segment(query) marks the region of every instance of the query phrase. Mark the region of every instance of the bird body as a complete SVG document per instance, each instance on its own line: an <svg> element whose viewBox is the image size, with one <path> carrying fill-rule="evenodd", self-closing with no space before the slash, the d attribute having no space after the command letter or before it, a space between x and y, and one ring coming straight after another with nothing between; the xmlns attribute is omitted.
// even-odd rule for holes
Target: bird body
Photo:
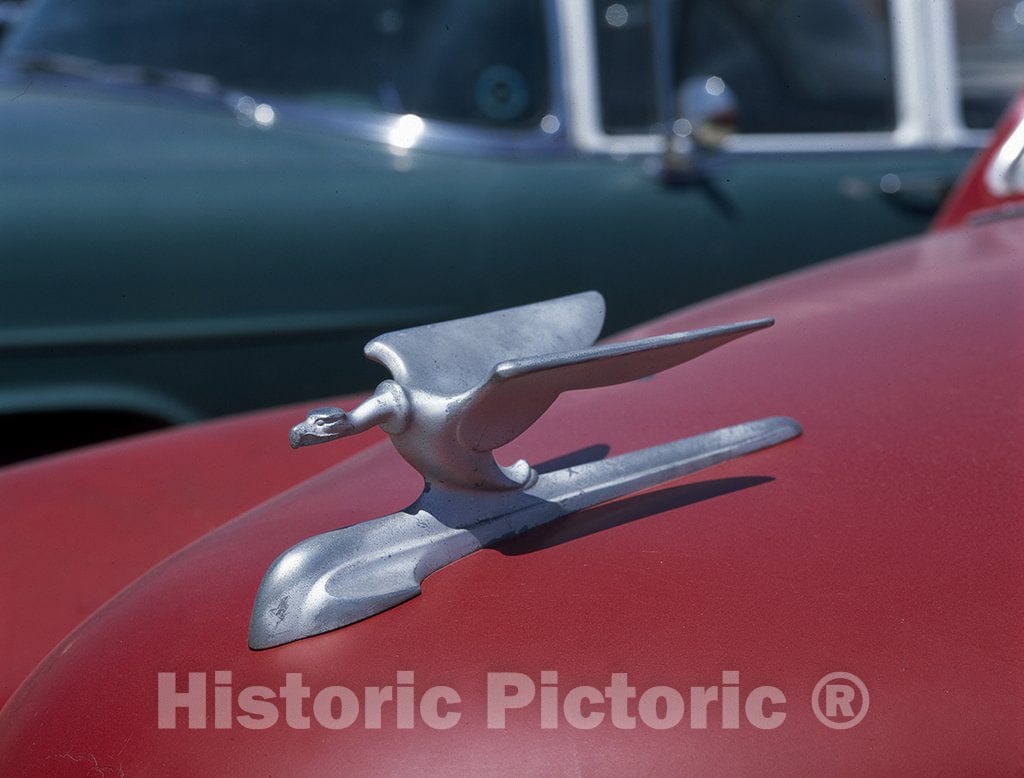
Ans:
<svg viewBox="0 0 1024 778"><path fill-rule="evenodd" d="M497 463L491 452L515 438L533 424L563 391L609 385L634 380L685 362L743 335L771 325L768 319L593 347L604 321L604 300L598 292L587 292L503 311L388 333L369 342L364 354L388 368L394 378L381 383L373 395L348 414L340 408L318 408L289 433L292 447L316 444L355 434L377 424L390 434L395 448L424 478L428 485L459 489L500 491L526 488L537 476L524 460L506 468Z"/></svg>

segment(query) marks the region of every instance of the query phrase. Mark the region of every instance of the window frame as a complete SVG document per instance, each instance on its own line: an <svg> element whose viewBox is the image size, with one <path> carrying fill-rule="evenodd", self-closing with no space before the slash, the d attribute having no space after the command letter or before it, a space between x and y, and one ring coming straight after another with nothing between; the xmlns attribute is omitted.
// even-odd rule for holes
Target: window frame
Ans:
<svg viewBox="0 0 1024 778"><path fill-rule="evenodd" d="M991 131L966 128L961 112L952 0L922 3L917 0L889 0L896 123L894 130L858 132L736 134L724 141L723 150L736 153L842 152L983 146ZM665 138L659 134L609 134L603 127L593 4L588 0L552 0L558 7L561 24L555 29L559 33L569 135L575 147L587 152L617 155L659 154L665 149ZM688 140L679 139L679 150L688 151Z"/></svg>

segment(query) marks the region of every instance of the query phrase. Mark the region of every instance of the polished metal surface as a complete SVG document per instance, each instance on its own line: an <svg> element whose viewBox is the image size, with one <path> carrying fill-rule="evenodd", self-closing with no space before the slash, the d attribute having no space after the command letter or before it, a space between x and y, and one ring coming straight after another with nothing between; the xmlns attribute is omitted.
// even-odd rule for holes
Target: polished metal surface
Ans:
<svg viewBox="0 0 1024 778"><path fill-rule="evenodd" d="M1024 120L1014 128L1014 129L999 148L985 173L985 184L994 195L1002 197L1012 196L1024 192Z"/></svg>
<svg viewBox="0 0 1024 778"><path fill-rule="evenodd" d="M424 492L414 504L398 513L310 538L288 550L271 565L259 588L250 626L249 646L259 650L335 629L383 611L418 594L420 582L430 573L480 548L570 513L800 435L800 426L791 419L778 417L749 422L600 461L539 475L524 460L503 468L490 453L527 430L563 391L616 384L648 376L694 358L743 335L772 325L766 319L593 347L603 322L605 302L597 292L589 292L484 315L388 333L368 343L365 354L389 368L395 378L382 383L373 396L349 413L339 408L317 408L291 430L289 443L296 448L356 434L377 425L389 433L397 450L425 478Z"/></svg>

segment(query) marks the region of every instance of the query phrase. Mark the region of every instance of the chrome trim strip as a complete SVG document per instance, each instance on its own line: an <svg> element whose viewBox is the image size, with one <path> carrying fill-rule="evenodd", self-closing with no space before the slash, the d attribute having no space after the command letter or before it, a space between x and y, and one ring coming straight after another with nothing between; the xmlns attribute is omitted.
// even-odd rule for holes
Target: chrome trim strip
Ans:
<svg viewBox="0 0 1024 778"><path fill-rule="evenodd" d="M896 82L897 124L894 141L898 147L929 145L967 144L967 137L959 113L959 86L956 71L955 38L950 0L938 0L924 4L918 0L890 0L894 67Z"/></svg>
<svg viewBox="0 0 1024 778"><path fill-rule="evenodd" d="M686 476L711 466L768 448L799 436L803 431L794 419L772 416L541 475L524 491L508 493L454 493L433 489L403 511L308 538L282 553L267 569L256 595L249 626L248 646L257 651L337 629L390 609L420 594L423 579L473 552L588 507Z"/></svg>
<svg viewBox="0 0 1024 778"><path fill-rule="evenodd" d="M562 133L547 134L539 127L527 129L505 129L480 127L443 120L422 117L422 130L411 145L392 149L397 157L406 157L410 151L424 150L456 153L460 154L515 155L530 153L538 156L555 153L565 153L567 144ZM270 102L281 121L298 121L315 124L389 147L389 137L396 124L404 119L403 115L366 111L330 109L290 102L278 102L270 98Z"/></svg>
<svg viewBox="0 0 1024 778"><path fill-rule="evenodd" d="M1000 196L1018 194L1023 191L1020 184L1022 162L1024 162L1024 122L1020 122L1001 146L985 171L984 180L986 186L993 195Z"/></svg>
<svg viewBox="0 0 1024 778"><path fill-rule="evenodd" d="M547 0L544 4L544 15L546 26L545 33L547 37L550 101L548 113L557 118L559 125L557 130L546 134L562 138L566 137L565 127L567 123L567 96L569 92L563 76L565 68L561 43L562 39L561 30L563 26L556 0Z"/></svg>
<svg viewBox="0 0 1024 778"><path fill-rule="evenodd" d="M824 153L837 152L878 151L909 147L913 144L900 144L893 132L878 131L876 132L822 133L802 133L739 135L728 138L723 145L723 149L737 153L788 153L811 152Z"/></svg>
<svg viewBox="0 0 1024 778"><path fill-rule="evenodd" d="M555 0L561 15L560 42L564 67L563 81L566 85L568 133L573 145L580 150L590 152L608 152L608 138L601 129L600 114L600 96L597 72L596 46L590 5L584 0Z"/></svg>

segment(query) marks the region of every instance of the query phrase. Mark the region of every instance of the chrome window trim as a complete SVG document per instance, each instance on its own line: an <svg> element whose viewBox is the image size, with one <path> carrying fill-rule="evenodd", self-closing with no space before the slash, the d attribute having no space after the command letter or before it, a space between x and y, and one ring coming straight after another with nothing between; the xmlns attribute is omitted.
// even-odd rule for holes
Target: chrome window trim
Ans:
<svg viewBox="0 0 1024 778"><path fill-rule="evenodd" d="M960 114L960 92L956 69L955 33L951 0L890 0L890 21L893 52L893 72L897 122L894 130L873 132L766 134L735 135L727 140L723 149L736 153L780 153L897 150L933 147L978 147L984 145L989 133L984 130L967 130ZM657 134L616 135L605 132L601 124L596 42L592 4L589 0L555 0L560 11L562 61L565 68L567 132L573 145L584 152L617 155L656 155L664 149L665 139Z"/></svg>
<svg viewBox="0 0 1024 778"><path fill-rule="evenodd" d="M282 121L290 120L320 125L389 148L396 158L405 158L413 151L432 151L465 155L529 156L536 157L565 152L564 120L560 119L561 128L553 133L546 133L539 125L533 128L511 129L487 128L445 120L418 117L422 122L422 130L410 144L396 145L391 142L393 130L407 115L368 111L325 109L293 103L274 103L273 107ZM399 163L396 167L403 170L407 166Z"/></svg>
<svg viewBox="0 0 1024 778"><path fill-rule="evenodd" d="M610 136L604 133L600 120L600 94L596 54L596 44L590 3L585 0L555 0L561 20L561 34L560 38L561 58L564 66L563 81L566 86L568 134L574 146L588 152L616 152L615 145L629 145L628 139L641 136Z"/></svg>
<svg viewBox="0 0 1024 778"><path fill-rule="evenodd" d="M957 59L954 24L951 0L935 0L925 3L915 0L890 0L897 109L896 141L899 146L936 145L941 146L965 143L968 136L960 115L960 91L956 65Z"/></svg>
<svg viewBox="0 0 1024 778"><path fill-rule="evenodd" d="M989 164L984 176L984 184L992 195L1004 197L1021 193L1022 189L1017 182L1022 178L1019 172L1024 158L1024 122L1020 122L1013 130L1000 147Z"/></svg>

